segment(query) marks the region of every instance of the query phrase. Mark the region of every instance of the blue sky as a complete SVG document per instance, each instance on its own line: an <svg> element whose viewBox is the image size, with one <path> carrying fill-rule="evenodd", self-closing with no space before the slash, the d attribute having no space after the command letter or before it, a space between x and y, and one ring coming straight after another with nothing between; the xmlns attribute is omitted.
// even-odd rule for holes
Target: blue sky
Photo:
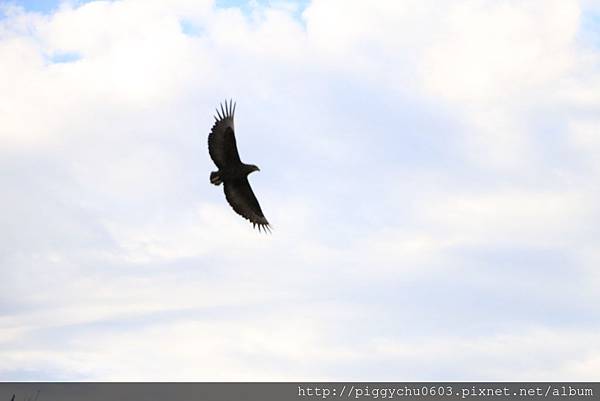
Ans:
<svg viewBox="0 0 600 401"><path fill-rule="evenodd" d="M600 157L600 60L596 44L598 5L590 1L476 2L380 2L368 7L362 2L315 0L298 5L286 2L134 1L107 2L15 2L3 5L0 23L0 172L0 183L6 189L0 235L0 376L9 380L594 380L600 367L598 240ZM242 159L262 168L249 179L274 230L271 236L260 235L228 208L221 189L210 185L207 176L214 169L205 142L218 102L231 96L237 101L236 130Z"/></svg>
<svg viewBox="0 0 600 401"><path fill-rule="evenodd" d="M10 3L18 5L29 11L48 13L56 9L60 2L53 0L43 0L35 1L15 1Z"/></svg>
<svg viewBox="0 0 600 401"><path fill-rule="evenodd" d="M12 0L6 3L17 5L28 11L44 13L50 13L57 10L61 4L61 0ZM215 6L221 8L237 8L246 11L258 6L268 6L274 4L282 3L281 2L265 0L258 1L230 0L217 0L213 2ZM94 0L72 0L66 3L75 6L84 4ZM309 3L306 0L296 1L292 7L297 8L304 8Z"/></svg>

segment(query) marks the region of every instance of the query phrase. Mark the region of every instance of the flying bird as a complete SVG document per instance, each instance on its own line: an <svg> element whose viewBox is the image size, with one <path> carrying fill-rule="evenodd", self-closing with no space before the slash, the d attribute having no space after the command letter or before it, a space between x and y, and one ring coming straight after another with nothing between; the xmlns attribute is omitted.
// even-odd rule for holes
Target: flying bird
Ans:
<svg viewBox="0 0 600 401"><path fill-rule="evenodd" d="M225 108L222 103L216 110L215 122L208 137L208 143L209 153L218 170L210 173L210 182L217 186L223 183L226 199L235 212L251 222L254 228L271 231L270 225L265 217L248 181L247 176L254 171L261 171L256 165L246 164L241 161L236 144L234 125L235 104L230 99L229 104L225 100Z"/></svg>

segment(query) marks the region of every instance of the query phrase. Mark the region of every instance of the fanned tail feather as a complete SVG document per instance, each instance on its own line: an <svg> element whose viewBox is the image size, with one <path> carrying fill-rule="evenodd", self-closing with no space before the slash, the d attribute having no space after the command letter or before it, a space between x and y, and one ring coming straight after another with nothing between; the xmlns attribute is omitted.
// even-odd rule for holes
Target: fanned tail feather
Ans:
<svg viewBox="0 0 600 401"><path fill-rule="evenodd" d="M219 172L211 172L210 177L210 182L213 184L218 186L219 185L223 182L219 174Z"/></svg>

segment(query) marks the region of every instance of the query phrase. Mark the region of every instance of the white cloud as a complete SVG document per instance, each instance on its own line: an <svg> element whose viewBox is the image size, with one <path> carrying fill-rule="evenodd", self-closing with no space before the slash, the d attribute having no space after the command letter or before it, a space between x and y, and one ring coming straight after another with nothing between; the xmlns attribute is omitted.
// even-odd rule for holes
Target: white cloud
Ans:
<svg viewBox="0 0 600 401"><path fill-rule="evenodd" d="M600 173L600 119L584 119L570 122L569 127L569 142L576 152L581 156L586 167L594 170L597 174Z"/></svg>
<svg viewBox="0 0 600 401"><path fill-rule="evenodd" d="M528 99L523 93L529 94L538 87L551 84L568 72L576 60L573 53L573 44L578 30L580 10L577 2L556 1L523 3L514 1L499 3L475 1L456 2L447 15L440 23L443 36L426 52L423 72L426 88L442 96L467 102L488 102L500 99L513 103Z"/></svg>
<svg viewBox="0 0 600 401"><path fill-rule="evenodd" d="M550 243L554 246L577 246L580 239L576 237L577 232L586 224L593 215L595 208L593 199L587 199L580 193L564 193L533 191L498 191L488 194L470 196L465 194L457 196L448 196L427 205L427 219L437 224L440 230L444 226L446 238L454 238L460 242L475 243L481 241L486 242L519 244L524 245L542 245Z"/></svg>
<svg viewBox="0 0 600 401"><path fill-rule="evenodd" d="M11 8L0 22L0 169L3 188L0 245L0 371L14 379L34 366L48 378L125 379L399 379L377 367L383 364L413 379L475 379L588 380L597 365L598 349L581 347L594 342L598 319L590 306L598 303L597 242L593 224L598 215L597 84L600 80L597 51L582 40L581 24L588 2L379 2L313 1L298 19L287 5L253 6L248 15L236 7L220 9L213 2L124 0L63 6L48 16ZM216 102L227 96L238 99L238 142L243 156L263 169L249 178L276 232L268 237L257 234L225 204L220 188L210 187L206 137ZM541 355L550 355L551 365L540 364ZM435 357L439 370L427 365ZM56 62L67 53L72 61ZM480 325L470 323L480 313Z"/></svg>
<svg viewBox="0 0 600 401"><path fill-rule="evenodd" d="M598 352L598 337L594 331L555 330L525 327L527 328L515 328L514 334L500 334L471 338L466 341L456 338L439 339L435 338L401 345L385 342L374 342L373 352L382 355L391 360L406 359L423 364L437 364L441 361L466 361L471 365L480 367L477 372L473 371L469 373L449 370L446 379L466 378L470 380L479 380L530 381L553 380L557 381L572 380L593 380L593 367L596 363ZM462 367L454 365L459 371Z"/></svg>

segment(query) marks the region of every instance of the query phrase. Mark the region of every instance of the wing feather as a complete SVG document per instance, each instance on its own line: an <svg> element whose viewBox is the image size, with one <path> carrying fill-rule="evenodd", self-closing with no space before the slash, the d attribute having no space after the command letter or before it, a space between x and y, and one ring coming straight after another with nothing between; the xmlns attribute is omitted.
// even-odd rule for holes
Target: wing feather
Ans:
<svg viewBox="0 0 600 401"><path fill-rule="evenodd" d="M221 110L217 109L217 116L215 116L215 122L208 137L208 141L209 153L212 159L219 169L227 168L229 166L241 163L236 143L234 128L234 106L232 109L232 101L230 101L228 106L226 101L224 109L221 103Z"/></svg>
<svg viewBox="0 0 600 401"><path fill-rule="evenodd" d="M258 225L259 229L270 229L269 223L265 217L258 202L246 177L242 179L231 181L225 181L224 186L225 195L228 202L236 213L247 219L255 225Z"/></svg>

